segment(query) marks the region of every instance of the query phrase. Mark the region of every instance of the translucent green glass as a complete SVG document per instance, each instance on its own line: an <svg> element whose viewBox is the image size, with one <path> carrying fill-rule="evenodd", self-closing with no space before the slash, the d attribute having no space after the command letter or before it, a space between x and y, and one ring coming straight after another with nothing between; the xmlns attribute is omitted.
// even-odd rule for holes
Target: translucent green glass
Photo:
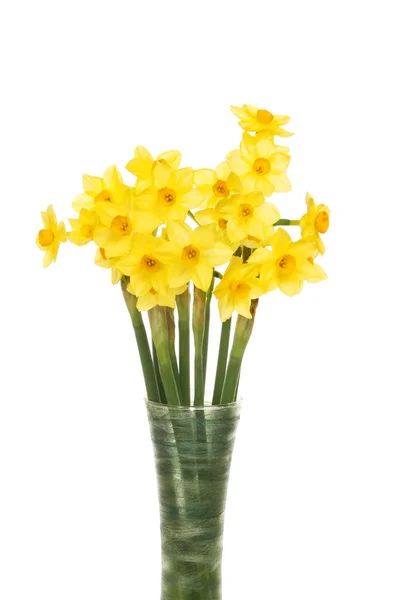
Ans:
<svg viewBox="0 0 398 600"><path fill-rule="evenodd" d="M240 412L240 403L203 408L183 407L175 408L147 401L147 408L155 455L160 507L162 550L162 591L161 600L221 600L221 569L225 505L232 455Z"/></svg>

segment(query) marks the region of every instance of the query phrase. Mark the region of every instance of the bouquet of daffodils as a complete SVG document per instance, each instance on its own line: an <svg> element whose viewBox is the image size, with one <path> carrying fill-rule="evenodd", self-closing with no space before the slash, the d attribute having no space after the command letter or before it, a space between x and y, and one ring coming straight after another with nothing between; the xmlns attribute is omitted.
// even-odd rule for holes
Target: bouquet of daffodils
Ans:
<svg viewBox="0 0 398 600"><path fill-rule="evenodd" d="M67 241L80 246L92 242L96 245L95 263L111 271L113 284L120 283L135 333L149 400L173 406L204 406L204 399L212 296L216 297L222 325L212 404L227 404L236 400L242 361L252 330L259 298L277 289L290 296L299 294L305 282L314 283L326 278L325 272L314 260L325 251L321 236L327 232L329 225L329 209L306 194L307 211L299 220L281 219L278 207L268 199L275 193L287 192L292 188L286 172L290 160L289 149L276 143L275 137L285 138L291 135L284 127L290 119L250 105L231 108L244 132L239 148L228 153L226 159L214 169L180 168L181 154L176 150L165 152L155 159L146 148L139 145L125 168L137 177L133 186L126 185L116 166L109 167L102 177L83 175L83 191L72 203L76 216L70 219L70 232L57 218L51 205L42 213L43 227L38 233L37 244L44 253L44 267L56 260L60 244ZM194 392L191 398L191 327L194 341ZM294 242L284 227L297 226L302 236ZM143 310L148 312L152 344L142 317ZM233 338L230 344L232 316L237 313Z"/></svg>

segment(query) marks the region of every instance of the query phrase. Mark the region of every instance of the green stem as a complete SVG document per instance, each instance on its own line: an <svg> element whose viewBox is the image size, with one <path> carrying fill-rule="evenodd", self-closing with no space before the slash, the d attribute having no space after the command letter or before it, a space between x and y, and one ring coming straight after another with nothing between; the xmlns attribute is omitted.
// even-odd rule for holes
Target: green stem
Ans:
<svg viewBox="0 0 398 600"><path fill-rule="evenodd" d="M195 286L194 291L193 316L192 323L194 339L195 353L194 369L195 379L194 406L204 406L204 378L203 347L205 324L205 311L206 305L205 303L206 293Z"/></svg>
<svg viewBox="0 0 398 600"><path fill-rule="evenodd" d="M167 319L164 307L156 306L148 311L153 341L155 345L157 354L160 372L168 405L179 406L181 402L179 390L173 369L172 361L170 355L169 333Z"/></svg>
<svg viewBox="0 0 398 600"><path fill-rule="evenodd" d="M160 395L160 400L162 404L167 404L167 400L165 394L164 388L160 373L158 359L155 345L152 341L152 351L154 367Z"/></svg>
<svg viewBox="0 0 398 600"><path fill-rule="evenodd" d="M290 226L295 226L299 225L299 220L281 219L278 220L278 221L274 223L274 226L287 226L292 225Z"/></svg>
<svg viewBox="0 0 398 600"><path fill-rule="evenodd" d="M147 398L153 402L160 402L159 388L157 383L155 371L152 360L151 350L149 346L148 338L143 320L140 312L137 308L137 298L127 290L128 280L126 277L122 277L121 284L123 297L130 315L138 348L138 352L140 356L142 371L144 376Z"/></svg>
<svg viewBox="0 0 398 600"><path fill-rule="evenodd" d="M258 300L253 300L251 306L252 319L248 319L240 315L238 316L236 326L234 338L221 397L220 404L227 404L235 401L237 396L237 391L243 357L253 329L256 309L258 304Z"/></svg>
<svg viewBox="0 0 398 600"><path fill-rule="evenodd" d="M179 372L178 365L175 348L175 329L174 310L168 307L164 307L164 308L168 330L169 348L169 352L173 370L174 376L176 380L180 393L181 393Z"/></svg>
<svg viewBox="0 0 398 600"><path fill-rule="evenodd" d="M203 349L203 384L205 390L206 388L206 383L207 363L208 355L209 333L210 328L211 306L211 302L214 286L214 276L210 286L206 293L205 306L205 324L204 328Z"/></svg>
<svg viewBox="0 0 398 600"><path fill-rule="evenodd" d="M179 360L180 382L181 395L182 399L182 404L186 406L190 406L190 291L189 286L184 293L176 296L176 301L179 318Z"/></svg>
<svg viewBox="0 0 398 600"><path fill-rule="evenodd" d="M212 404L216 405L220 403L221 396L223 388L227 363L229 346L231 327L232 320L231 318L222 323L218 357L215 381Z"/></svg>
<svg viewBox="0 0 398 600"><path fill-rule="evenodd" d="M249 248L245 246L243 246L242 249L242 259L244 263L248 262L249 257L251 256L252 252L251 248Z"/></svg>
<svg viewBox="0 0 398 600"><path fill-rule="evenodd" d="M154 366L152 359L150 348L146 331L140 311L136 308L137 298L127 290L128 278L123 277L121 281L121 286L125 302L131 318L137 344L142 367L148 400L155 402L160 402L160 398Z"/></svg>
<svg viewBox="0 0 398 600"><path fill-rule="evenodd" d="M188 211L188 216L198 225L200 225L195 216L192 212L193 211Z"/></svg>

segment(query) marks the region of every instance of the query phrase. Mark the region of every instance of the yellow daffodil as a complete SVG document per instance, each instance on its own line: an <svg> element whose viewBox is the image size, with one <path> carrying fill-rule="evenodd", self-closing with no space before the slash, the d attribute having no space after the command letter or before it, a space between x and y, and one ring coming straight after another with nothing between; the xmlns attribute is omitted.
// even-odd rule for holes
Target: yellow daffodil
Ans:
<svg viewBox="0 0 398 600"><path fill-rule="evenodd" d="M279 218L279 211L271 202L265 202L262 192L253 192L248 194L236 194L231 197L219 207L219 213L226 224L226 230L228 237L231 242L242 242L246 239L252 239L263 240L272 236L273 230L272 226Z"/></svg>
<svg viewBox="0 0 398 600"><path fill-rule="evenodd" d="M216 226L212 224L198 227L193 230L187 225L181 221L169 221L167 228L167 236L169 241L164 241L157 250L156 256L169 265L170 277L170 286L176 287L187 283L191 279L197 288L207 291L210 286L213 275L213 267L221 265L228 261L234 252L230 246L218 240Z"/></svg>
<svg viewBox="0 0 398 600"><path fill-rule="evenodd" d="M319 252L318 249L314 243L310 243L311 248L307 246L309 246L308 242L304 242L302 239L295 243L305 245L304 251L307 257L307 261L313 266L312 272L308 274L307 282L312 283L316 283L327 278L325 271L317 264L313 260L318 256Z"/></svg>
<svg viewBox="0 0 398 600"><path fill-rule="evenodd" d="M94 232L99 220L98 216L95 211L82 208L77 219L68 219L73 230L67 233L67 239L77 245L84 245L93 240Z"/></svg>
<svg viewBox="0 0 398 600"><path fill-rule="evenodd" d="M230 194L242 191L242 185L238 176L234 173L232 173L228 163L224 161L214 170L210 169L202 169L195 171L194 179L197 189L202 193L208 208L214 208L220 200L228 198Z"/></svg>
<svg viewBox="0 0 398 600"><path fill-rule="evenodd" d="M96 265L103 267L101 268L111 269L111 281L113 285L119 283L123 275L120 270L115 267L115 266L120 259L120 257L112 258L107 258L104 248L98 248L96 252L94 261Z"/></svg>
<svg viewBox="0 0 398 600"><path fill-rule="evenodd" d="M260 139L244 133L240 147L240 150L234 150L227 155L228 163L232 171L236 173L242 181L244 191L249 191L260 190L265 196L269 196L276 192L285 192L291 190L291 184L286 174L286 170L290 161L290 157L287 153L287 148L283 147L277 146L269 139Z"/></svg>
<svg viewBox="0 0 398 600"><path fill-rule="evenodd" d="M223 322L229 319L234 311L251 320L252 316L250 309L251 305L251 300L258 298L264 293L264 289L260 281L257 276L259 270L257 265L243 263L241 257L233 257L222 279L213 292L218 301L220 317Z"/></svg>
<svg viewBox="0 0 398 600"><path fill-rule="evenodd" d="M321 234L325 234L329 228L329 221L330 209L324 204L317 205L311 195L307 193L306 197L307 209L307 213L300 218L300 223L302 238L305 241L313 241L316 245L320 254L325 254L325 247L320 235Z"/></svg>
<svg viewBox="0 0 398 600"><path fill-rule="evenodd" d="M168 151L161 154L155 159L146 148L142 146L138 146L135 150L134 154L134 158L130 160L125 168L138 177L137 187L138 191L142 191L153 184L154 180L154 170L157 164L163 164L168 166L174 170L179 167L181 160L181 153L176 150Z"/></svg>
<svg viewBox="0 0 398 600"><path fill-rule="evenodd" d="M166 223L170 220L183 220L186 218L188 211L199 206L203 201L203 194L198 190L193 188L194 184L194 172L192 168L186 168L174 170L162 163L156 165L154 172L154 185L149 188L137 196L137 207L150 211L156 215L161 223Z"/></svg>
<svg viewBox="0 0 398 600"><path fill-rule="evenodd" d="M137 309L141 311L149 310L155 306L165 306L169 307L173 309L176 307L176 296L182 294L187 288L187 284L178 288L169 288L166 294L162 294L158 292L153 288L146 294L142 296L137 299ZM129 282L127 290L133 293Z"/></svg>
<svg viewBox="0 0 398 600"><path fill-rule="evenodd" d="M169 275L167 265L157 256L157 251L164 242L162 239L149 234L135 233L132 238L130 253L117 262L117 268L125 275L130 276L130 290L135 296L140 297L147 295L152 289L163 296L167 296L169 291Z"/></svg>
<svg viewBox="0 0 398 600"><path fill-rule="evenodd" d="M73 208L78 212L83 208L92 209L97 203L102 202L113 203L117 204L125 202L125 196L128 192L129 188L123 183L122 176L114 164L106 170L102 178L84 174L82 180L84 193L78 195L72 203Z"/></svg>
<svg viewBox="0 0 398 600"><path fill-rule="evenodd" d="M234 245L229 239L227 235L227 222L224 215L220 212L222 208L226 202L226 200L222 200L213 208L209 208L201 210L195 212L195 219L199 225L208 225L214 223L216 226L217 231L219 235L219 241L221 241L232 246L233 247ZM239 243L235 243L235 250L239 245Z"/></svg>
<svg viewBox="0 0 398 600"><path fill-rule="evenodd" d="M105 202L98 203L96 207L96 211L100 218L100 222L97 226L94 233L94 241L99 247L104 249L108 258L119 257L129 253L132 237L134 233L151 233L156 229L159 224L159 220L154 213L149 212L142 210L138 210L135 205L135 199L132 193L130 199L124 204L116 204Z"/></svg>
<svg viewBox="0 0 398 600"><path fill-rule="evenodd" d="M267 110L258 108L252 105L244 105L241 107L231 106L231 111L240 119L239 124L244 131L253 132L262 132L266 136L273 139L273 136L288 137L293 134L281 128L290 121L290 116L274 115Z"/></svg>
<svg viewBox="0 0 398 600"><path fill-rule="evenodd" d="M65 226L63 222L58 223L52 204L46 209L48 210L41 213L44 228L39 231L36 240L37 246L45 252L43 263L44 267L48 267L51 263L56 261L60 244L62 242L66 242L66 235Z"/></svg>
<svg viewBox="0 0 398 600"><path fill-rule="evenodd" d="M269 291L278 288L289 297L298 294L302 289L304 281L316 282L326 278L326 275L322 269L313 263L313 258L316 248L314 243L299 241L293 243L288 233L284 229L279 229L272 238L271 243L271 250L260 248L254 251L249 260L249 264L257 265L260 269L260 278L266 290Z"/></svg>

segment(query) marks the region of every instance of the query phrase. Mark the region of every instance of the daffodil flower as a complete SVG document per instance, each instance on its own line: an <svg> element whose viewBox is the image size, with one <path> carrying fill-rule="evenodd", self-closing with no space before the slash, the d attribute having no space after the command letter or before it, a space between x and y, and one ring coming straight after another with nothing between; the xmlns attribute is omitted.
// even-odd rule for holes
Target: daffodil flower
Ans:
<svg viewBox="0 0 398 600"><path fill-rule="evenodd" d="M324 204L317 205L311 195L307 193L306 197L307 213L301 217L299 224L301 228L301 233L303 241L311 241L315 243L320 254L325 254L325 247L320 234L325 234L329 228L329 221L330 209Z"/></svg>
<svg viewBox="0 0 398 600"><path fill-rule="evenodd" d="M231 242L242 242L247 239L264 240L272 236L273 230L273 224L279 219L279 212L275 205L266 201L261 192L253 192L248 194L235 194L219 207L219 214L226 224L226 230L228 237Z"/></svg>
<svg viewBox="0 0 398 600"><path fill-rule="evenodd" d="M270 196L275 192L286 192L291 189L291 185L286 173L290 160L286 147L276 146L270 139L258 139L245 132L239 150L234 150L227 155L227 159L231 169L234 172L239 176L242 182L244 191L250 191L259 190L266 196Z"/></svg>
<svg viewBox="0 0 398 600"><path fill-rule="evenodd" d="M255 264L243 263L241 257L233 257L222 279L213 292L218 301L220 317L223 322L229 319L234 311L251 320L252 316L250 308L252 300L260 297L266 291L258 277L259 267Z"/></svg>
<svg viewBox="0 0 398 600"><path fill-rule="evenodd" d="M196 187L203 195L208 208L214 208L220 201L229 197L231 193L236 193L242 191L242 184L238 176L234 173L232 173L228 163L224 161L214 169L204 169L196 170L194 176Z"/></svg>
<svg viewBox="0 0 398 600"><path fill-rule="evenodd" d="M115 266L120 259L120 257L111 258L107 258L104 248L98 248L95 255L94 261L96 265L107 269L111 269L111 281L113 285L114 285L120 282L123 275L121 271Z"/></svg>
<svg viewBox="0 0 398 600"><path fill-rule="evenodd" d="M169 241L164 241L156 251L156 256L169 265L170 279L170 286L175 287L186 284L191 279L195 286L203 291L207 291L212 281L214 267L226 263L232 255L233 251L230 246L218 240L217 231L214 224L200 226L193 230L186 224L180 221L169 221L167 228L167 236Z"/></svg>
<svg viewBox="0 0 398 600"><path fill-rule="evenodd" d="M240 119L239 124L244 131L253 132L261 132L269 138L273 138L274 136L287 137L291 136L293 134L281 128L290 121L290 117L281 115L273 115L270 111L263 109L259 109L252 105L246 105L246 104L241 107L231 106L231 111Z"/></svg>
<svg viewBox="0 0 398 600"><path fill-rule="evenodd" d="M82 178L84 193L79 194L72 202L73 207L78 213L83 208L90 209L96 206L96 203L103 202L119 204L125 202L129 189L124 183L121 175L117 168L113 165L106 170L102 178L85 174Z"/></svg>
<svg viewBox="0 0 398 600"><path fill-rule="evenodd" d="M41 213L44 228L39 231L36 240L37 246L45 252L43 263L44 267L48 267L51 263L56 261L60 244L61 243L66 241L66 235L65 226L63 222L58 223L52 204L47 209Z"/></svg>
<svg viewBox="0 0 398 600"><path fill-rule="evenodd" d="M181 153L176 150L168 151L161 154L155 159L146 148L142 146L137 146L134 153L134 158L130 160L126 166L126 169L132 173L138 178L137 185L137 191L142 191L154 184L154 172L156 165L161 164L167 165L174 170L179 167L181 160Z"/></svg>
<svg viewBox="0 0 398 600"><path fill-rule="evenodd" d="M138 297L146 296L152 289L159 294L166 297L169 292L170 279L167 265L158 256L157 251L164 242L160 238L147 234L137 233L132 236L130 252L118 261L116 265L119 270L125 275L130 276L130 291Z"/></svg>
<svg viewBox="0 0 398 600"><path fill-rule="evenodd" d="M282 292L289 296L293 296L299 293L302 289L305 281L314 282L319 281L327 277L324 271L319 266L314 264L313 259L316 248L314 243L299 241L293 243L289 235L284 229L278 229L271 241L271 250L264 248L260 248L254 251L249 260L249 264L256 265L260 268L260 279L266 290L269 291L279 288Z"/></svg>
<svg viewBox="0 0 398 600"><path fill-rule="evenodd" d="M149 188L137 196L137 207L145 210L149 210L156 215L161 223L166 223L171 220L184 220L190 210L199 206L203 201L203 196L201 192L194 188L194 172L192 168L186 168L174 170L165 164L161 163L156 165L154 172L154 185Z"/></svg>
<svg viewBox="0 0 398 600"><path fill-rule="evenodd" d="M99 221L99 217L95 211L82 208L77 219L68 219L73 230L67 233L67 239L73 243L80 246L84 245L93 240L94 232Z"/></svg>
<svg viewBox="0 0 398 600"><path fill-rule="evenodd" d="M151 309L156 306L165 306L173 309L176 308L176 296L182 294L187 289L187 285L176 288L168 288L166 295L158 292L152 287L149 292L137 299L137 309L141 311L146 311ZM129 282L127 290L133 293L132 288Z"/></svg>
<svg viewBox="0 0 398 600"><path fill-rule="evenodd" d="M128 253L130 249L132 237L134 233L152 233L160 223L155 214L151 212L137 209L132 192L129 200L123 204L116 204L104 202L99 203L95 209L100 219L100 223L97 226L94 232L94 241L99 247L104 249L108 258L119 257Z"/></svg>

